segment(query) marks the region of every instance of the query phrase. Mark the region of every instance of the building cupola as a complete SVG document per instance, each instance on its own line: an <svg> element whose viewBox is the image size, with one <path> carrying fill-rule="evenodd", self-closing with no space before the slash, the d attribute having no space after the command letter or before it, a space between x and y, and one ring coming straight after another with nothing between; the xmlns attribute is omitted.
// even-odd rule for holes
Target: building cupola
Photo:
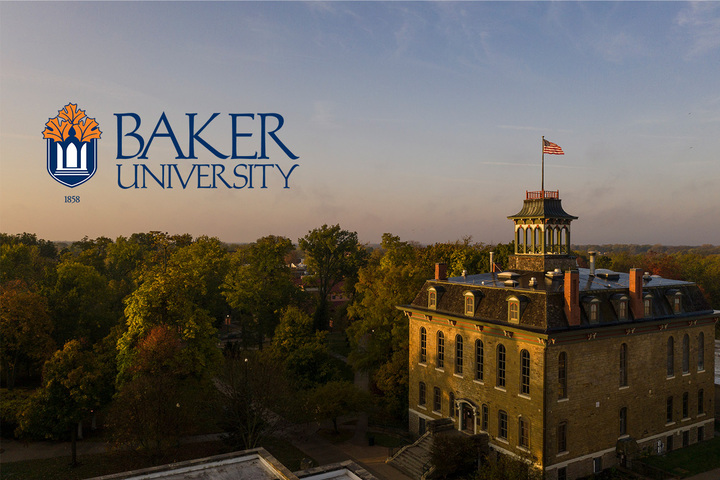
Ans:
<svg viewBox="0 0 720 480"><path fill-rule="evenodd" d="M509 217L514 223L515 254L509 258L509 269L533 271L546 271L558 268L565 270L577 267L575 258L571 253L570 223L579 217L568 214L562 207L558 191L527 191L522 210L516 214Z"/></svg>

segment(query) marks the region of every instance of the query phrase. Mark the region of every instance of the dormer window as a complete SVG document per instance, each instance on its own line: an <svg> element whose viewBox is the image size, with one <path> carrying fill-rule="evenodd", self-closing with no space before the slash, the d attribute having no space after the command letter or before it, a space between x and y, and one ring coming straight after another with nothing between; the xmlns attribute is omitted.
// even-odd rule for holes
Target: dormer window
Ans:
<svg viewBox="0 0 720 480"><path fill-rule="evenodd" d="M434 288L430 288L428 291L428 308L432 309L436 309L437 305L437 292Z"/></svg>
<svg viewBox="0 0 720 480"><path fill-rule="evenodd" d="M652 317L652 296L650 295L646 295L643 300L644 308L644 317Z"/></svg>
<svg viewBox="0 0 720 480"><path fill-rule="evenodd" d="M519 313L520 309L519 300L515 299L511 299L508 303L508 322L513 323L519 323L519 319L520 315Z"/></svg>
<svg viewBox="0 0 720 480"><path fill-rule="evenodd" d="M611 298L611 302L615 310L617 320L621 321L625 321L629 319L628 313L628 309L629 299L627 295L621 294L616 294Z"/></svg>
<svg viewBox="0 0 720 480"><path fill-rule="evenodd" d="M589 296L583 298L583 301L586 315L590 324L594 324L599 323L600 319L600 306L601 302L598 298Z"/></svg>
<svg viewBox="0 0 720 480"><path fill-rule="evenodd" d="M679 290L673 289L665 293L666 297L670 303L672 310L674 314L678 314L682 313L682 294Z"/></svg>
<svg viewBox="0 0 720 480"><path fill-rule="evenodd" d="M467 316L474 316L477 305L482 297L482 293L478 291L466 291L464 294L464 314Z"/></svg>

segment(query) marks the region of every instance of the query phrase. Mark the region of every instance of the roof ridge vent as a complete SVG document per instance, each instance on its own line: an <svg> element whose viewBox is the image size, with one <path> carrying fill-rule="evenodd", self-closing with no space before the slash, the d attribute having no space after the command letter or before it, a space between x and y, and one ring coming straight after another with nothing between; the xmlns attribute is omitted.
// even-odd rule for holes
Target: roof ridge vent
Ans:
<svg viewBox="0 0 720 480"><path fill-rule="evenodd" d="M545 276L551 279L559 279L564 277L564 274L561 269L557 268L555 270L546 272Z"/></svg>

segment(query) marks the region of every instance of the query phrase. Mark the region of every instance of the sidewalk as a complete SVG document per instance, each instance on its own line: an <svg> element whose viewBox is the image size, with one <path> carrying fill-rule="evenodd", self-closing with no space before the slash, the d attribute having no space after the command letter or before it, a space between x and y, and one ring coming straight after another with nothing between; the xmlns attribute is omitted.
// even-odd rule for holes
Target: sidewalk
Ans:
<svg viewBox="0 0 720 480"><path fill-rule="evenodd" d="M683 480L716 480L720 479L720 468L702 473L689 477L688 477Z"/></svg>

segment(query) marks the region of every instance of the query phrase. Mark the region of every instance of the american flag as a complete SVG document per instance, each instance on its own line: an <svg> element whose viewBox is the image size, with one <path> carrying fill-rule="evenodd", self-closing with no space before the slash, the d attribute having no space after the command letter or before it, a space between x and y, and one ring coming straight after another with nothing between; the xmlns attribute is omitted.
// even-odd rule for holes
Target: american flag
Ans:
<svg viewBox="0 0 720 480"><path fill-rule="evenodd" d="M543 139L543 153L547 154L558 155L564 155L564 153L560 146L556 144Z"/></svg>

